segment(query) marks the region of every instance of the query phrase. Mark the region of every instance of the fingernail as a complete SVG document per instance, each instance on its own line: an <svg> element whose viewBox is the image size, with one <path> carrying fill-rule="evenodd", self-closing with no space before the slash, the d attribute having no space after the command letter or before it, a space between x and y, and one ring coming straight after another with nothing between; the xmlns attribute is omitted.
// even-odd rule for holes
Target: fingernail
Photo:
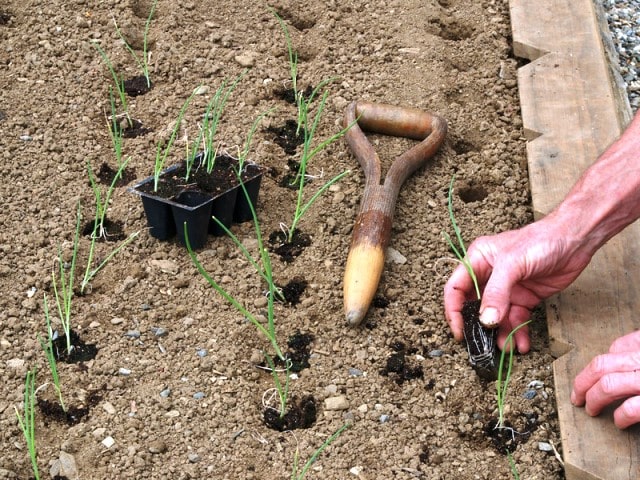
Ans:
<svg viewBox="0 0 640 480"><path fill-rule="evenodd" d="M489 308L484 309L480 316L480 321L485 327L490 328L494 328L498 326L500 318L499 319L499 314L498 310L492 307L487 307Z"/></svg>

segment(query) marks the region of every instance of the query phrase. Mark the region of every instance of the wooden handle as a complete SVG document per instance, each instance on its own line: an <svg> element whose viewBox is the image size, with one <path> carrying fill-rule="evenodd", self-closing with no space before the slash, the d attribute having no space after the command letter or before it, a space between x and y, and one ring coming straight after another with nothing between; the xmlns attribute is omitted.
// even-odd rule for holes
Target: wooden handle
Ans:
<svg viewBox="0 0 640 480"><path fill-rule="evenodd" d="M345 269L343 291L345 316L349 324L358 325L366 314L377 289L383 270L385 252L389 242L396 201L401 186L408 177L434 155L444 140L447 128L446 121L441 117L415 109L365 102L352 102L345 111L344 125L354 125L347 131L345 138L365 172L365 189L353 232L351 245ZM393 163L382 185L380 161L372 146L361 129L373 132L422 140L421 142L397 158Z"/></svg>

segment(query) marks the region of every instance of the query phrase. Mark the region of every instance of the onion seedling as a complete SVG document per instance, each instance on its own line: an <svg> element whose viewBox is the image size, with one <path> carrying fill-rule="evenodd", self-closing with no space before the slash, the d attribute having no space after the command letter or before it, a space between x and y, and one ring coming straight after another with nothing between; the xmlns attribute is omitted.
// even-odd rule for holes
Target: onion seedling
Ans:
<svg viewBox="0 0 640 480"><path fill-rule="evenodd" d="M180 128L183 117L189 104L195 95L199 87L196 87L181 107L177 118L169 139L163 151L162 148L162 141L157 142L156 155L154 166L154 192L157 192L159 183L160 176L171 148Z"/></svg>
<svg viewBox="0 0 640 480"><path fill-rule="evenodd" d="M80 293L84 294L87 287L95 276L116 254L137 237L140 231L134 232L110 253L96 268L92 268L96 242L98 238L108 238L108 234L104 228L104 224L109 203L117 182L122 176L124 170L131 157L129 157L121 163L108 189L103 202L99 186L89 161L87 161L87 166L89 178L95 200L95 210L94 227L92 231L88 257L84 275L80 285Z"/></svg>
<svg viewBox="0 0 640 480"><path fill-rule="evenodd" d="M303 193L307 171L308 163L312 158L329 145L344 135L355 123L351 124L313 148L311 146L328 97L327 91L323 95L315 115L311 128L305 123L303 130L304 137L303 150L301 155L297 177L298 188L297 193L296 205L293 218L290 226L282 225L286 231L288 243L292 241L297 225L311 205L332 185L350 173L349 169L343 172L334 177L323 185L307 202L303 204ZM304 114L306 119L307 113L308 103L303 102L305 112Z"/></svg>
<svg viewBox="0 0 640 480"><path fill-rule="evenodd" d="M351 425L347 423L341 427L328 438L312 455L305 464L300 471L298 471L299 453L298 446L296 449L294 456L294 461L291 480L302 480L311 466L313 465L321 453L339 437Z"/></svg>
<svg viewBox="0 0 640 480"><path fill-rule="evenodd" d="M126 95L124 87L124 81L116 72L111 61L106 53L96 41L89 42L95 47L112 76L119 99L125 116L129 125L133 124L129 115Z"/></svg>
<svg viewBox="0 0 640 480"><path fill-rule="evenodd" d="M200 128L200 132L194 143L191 156L187 155L187 169L185 181L188 181L194 160L201 146L203 147L202 164L206 165L206 170L209 175L212 172L215 164L218 148L215 144L215 137L223 111L229 97L248 70L244 70L225 91L226 79L217 90L207 106L203 118L203 122Z"/></svg>
<svg viewBox="0 0 640 480"><path fill-rule="evenodd" d="M53 346L54 334L51 325L46 293L44 296L44 310L48 335L46 343L38 336L39 342L45 354L49 366L53 381L54 388L58 397L59 403L63 411L67 412L63 399L57 367L55 354L53 350Z"/></svg>
<svg viewBox="0 0 640 480"><path fill-rule="evenodd" d="M284 34L287 47L291 81L292 83L292 88L298 112L297 125L297 129L296 133L298 135L303 123L301 103L303 100L303 96L302 92L298 92L297 83L297 70L298 62L297 52L293 51L291 39L288 29L282 18L277 13L274 9L270 9L273 14L276 18Z"/></svg>
<svg viewBox="0 0 640 480"><path fill-rule="evenodd" d="M247 191L243 183L241 183L242 192L247 200L252 215L258 246L259 258L254 258L235 236L217 219L213 217L238 247L262 279L266 282L268 287L267 300L267 325L265 326L258 320L257 316L253 314L211 277L202 264L193 250L189 241L186 222L184 226L185 243L189 254L198 271L213 288L257 329L263 335L267 338L277 358L285 364L285 370L287 378L283 386L279 377L272 357L265 352L265 356L269 365L280 401L280 418L286 413L290 362L286 357L278 343L275 325L274 301L277 295L281 297L281 292L276 286L268 250L265 246L260 226L254 206L251 202ZM241 163L245 162L253 134L257 128L257 124L267 112L256 119L245 143L245 147L241 155ZM242 174L239 169L238 175Z"/></svg>
<svg viewBox="0 0 640 480"><path fill-rule="evenodd" d="M461 231L456 221L453 209L453 191L455 178L455 174L451 180L448 192L448 208L449 218L454 231L457 242L457 247L448 233L443 232L444 237L460 263L462 264L472 280L478 301L481 297L478 281L472 266L467 257L467 252L461 233Z"/></svg>
<svg viewBox="0 0 640 480"><path fill-rule="evenodd" d="M124 43L126 48L130 53L141 70L146 80L148 88L151 88L151 84L148 65L151 55L148 51L148 34L152 18L154 14L157 4L157 0L154 0L145 24L145 27L143 37L143 51L142 58L139 57L127 41L118 26L114 17L113 20L117 33Z"/></svg>
<svg viewBox="0 0 640 480"><path fill-rule="evenodd" d="M95 276L105 267L107 263L125 247L135 239L136 239L140 232L140 230L132 233L115 248L94 268L92 268L96 241L97 239L96 230L93 231L91 238L90 248L85 271L80 287L81 294L83 294Z"/></svg>
<svg viewBox="0 0 640 480"><path fill-rule="evenodd" d="M35 413L36 403L35 390L36 368L32 371L28 371L25 378L23 415L20 415L18 409L14 405L14 409L21 429L25 438L31 462L33 474L36 480L40 479L37 461L37 455L35 431Z"/></svg>
<svg viewBox="0 0 640 480"><path fill-rule="evenodd" d="M515 346L513 343L513 335L520 329L532 322L528 320L511 331L507 337L501 353L498 368L498 376L496 384L498 411L498 420L495 428L504 428L504 410L506 393L511 376ZM509 350L507 368L506 374L503 376L506 353L507 348Z"/></svg>
<svg viewBox="0 0 640 480"><path fill-rule="evenodd" d="M67 355L71 354L73 347L71 344L71 312L74 293L73 287L76 263L78 252L82 216L80 203L78 203L76 227L73 243L71 262L66 273L67 265L63 258L61 249L58 247L57 267L52 271L52 283L60 321L66 338Z"/></svg>

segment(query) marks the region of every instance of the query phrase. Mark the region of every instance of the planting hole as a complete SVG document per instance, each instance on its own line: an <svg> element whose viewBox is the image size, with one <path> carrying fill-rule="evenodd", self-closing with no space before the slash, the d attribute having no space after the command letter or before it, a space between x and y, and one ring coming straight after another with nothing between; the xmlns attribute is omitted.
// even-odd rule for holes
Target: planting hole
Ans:
<svg viewBox="0 0 640 480"><path fill-rule="evenodd" d="M458 189L458 195L461 200L465 203L470 203L484 200L488 196L488 192L483 186L477 185L474 185Z"/></svg>

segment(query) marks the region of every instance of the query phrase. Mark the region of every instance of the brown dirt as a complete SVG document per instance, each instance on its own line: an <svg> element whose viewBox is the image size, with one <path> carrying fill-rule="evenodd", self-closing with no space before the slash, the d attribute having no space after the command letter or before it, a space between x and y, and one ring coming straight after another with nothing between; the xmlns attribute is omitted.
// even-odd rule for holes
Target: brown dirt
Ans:
<svg viewBox="0 0 640 480"><path fill-rule="evenodd" d="M272 255L276 282L307 281L299 303L276 305L277 333L283 346L295 332L312 335L310 363L291 383L291 395L317 399L317 420L310 428L284 434L264 426L261 403L272 377L258 368L268 343L199 276L183 247L151 238L145 231L98 274L87 295L73 299L73 326L86 342L100 349L94 361L58 365L67 405L91 408L77 425L36 419L39 465L44 478L62 450L74 456L82 479L289 478L297 446L303 462L344 422L353 423L312 466L308 478L494 479L511 477L508 460L494 446L483 430L496 413L494 384L480 380L469 365L465 347L452 340L443 318L442 287L451 269L450 254L440 232L448 228L447 187L454 172L457 176L456 213L467 239L523 225L532 219L515 76L519 60L512 58L507 0L406 0L297 2L278 0L273 4L286 20L298 55L301 89L335 76L318 139L337 132L346 103L359 99L421 108L440 114L449 121L449 137L436 158L407 182L398 201L391 246L406 258L405 264L388 261L375 305L362 328L347 328L342 311L341 278L363 186L363 174L343 140L313 159L308 174L330 178L348 168L353 172L316 203L299 226L313 241L299 256L286 263ZM30 464L13 408L21 405L25 370L37 366L39 386L50 380L36 334L44 334L43 293L51 297L51 273L58 244L68 256L79 199L86 221L94 215L85 162L115 164L105 120L111 78L89 40L98 40L125 79L140 73L114 31L112 15L134 46L139 45L150 0L5 1L0 8L0 106L1 236L0 371L0 478L29 478ZM231 96L219 132L224 147L234 153L259 113L277 106L256 134L251 159L273 170L263 181L258 212L265 236L292 218L296 191L278 186L290 160L266 128L281 126L296 113L278 94L290 85L285 43L277 22L262 3L224 0L175 2L160 0L151 28L151 92L128 99L130 114L151 131L123 143L139 180L152 172L156 141L167 137L183 102L199 83L210 88L190 105L169 163L177 163L185 153L184 134L193 141L204 105L225 78L236 78L246 62L253 66ZM517 359L508 400L507 418L516 426L522 418L535 418L536 428L512 453L522 479L559 479L564 477L554 455L538 450L539 440L560 446L551 364L543 320L535 322L532 353ZM212 238L198 256L212 275L256 315L265 309L264 285L228 237ZM146 227L140 199L118 186L108 215L129 233ZM376 136L375 145L385 166L413 142ZM232 228L248 248L255 252L255 235L249 222ZM423 373L397 382L396 359L401 344L403 366ZM343 410L327 410L325 400L342 395L348 403ZM545 383L532 400L523 397L533 379ZM86 260L88 240L83 237L79 265ZM97 256L103 259L111 245L100 243ZM109 449L101 442L108 436L116 442ZM321 184L317 180L309 185L308 196ZM55 400L50 387L39 394Z"/></svg>

